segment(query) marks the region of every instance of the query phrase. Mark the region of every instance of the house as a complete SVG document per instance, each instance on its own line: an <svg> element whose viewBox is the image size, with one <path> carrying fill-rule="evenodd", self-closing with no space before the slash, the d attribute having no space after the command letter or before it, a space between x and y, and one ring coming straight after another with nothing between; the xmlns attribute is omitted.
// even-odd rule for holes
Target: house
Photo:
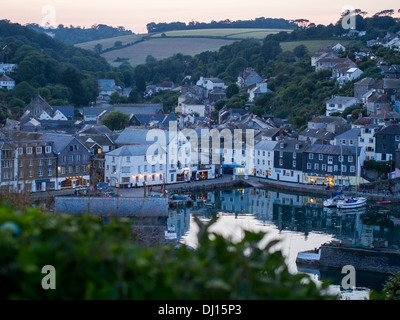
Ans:
<svg viewBox="0 0 400 320"><path fill-rule="evenodd" d="M90 182L90 158L91 152L82 141L71 135L45 133L38 139L40 141L48 143L52 148L57 157L57 181L56 190L59 190L69 188L74 188L81 186L88 187Z"/></svg>
<svg viewBox="0 0 400 320"><path fill-rule="evenodd" d="M363 73L363 71L356 67L352 67L350 68L346 68L341 70L339 69L336 74L336 76L335 76L339 84L342 85L346 82L350 82L359 79Z"/></svg>
<svg viewBox="0 0 400 320"><path fill-rule="evenodd" d="M333 133L336 135L344 132L350 129L352 127L351 126L344 118L335 116L318 116L320 117L316 117L308 122L308 129L325 130Z"/></svg>
<svg viewBox="0 0 400 320"><path fill-rule="evenodd" d="M136 114L131 117L131 118L129 122L129 126L149 127L156 126L154 127L159 127L168 128L170 120L171 121L175 121L179 122L180 120L178 116L179 115L169 114Z"/></svg>
<svg viewBox="0 0 400 320"><path fill-rule="evenodd" d="M154 139L160 138L157 141L166 152L167 158L162 160L167 163L165 183L177 183L189 181L191 176L191 148L186 137L179 131L169 130L158 130L140 129L133 127L129 127L124 129L117 139L115 141L118 147L129 145L137 146L144 145L149 149L151 145L154 145Z"/></svg>
<svg viewBox="0 0 400 320"><path fill-rule="evenodd" d="M384 78L387 79L400 79L400 65L393 65L388 68L388 69L384 71Z"/></svg>
<svg viewBox="0 0 400 320"><path fill-rule="evenodd" d="M255 85L263 81L262 77L252 68L250 67L239 72L238 78L236 83L240 90L243 90L249 87L255 86Z"/></svg>
<svg viewBox="0 0 400 320"><path fill-rule="evenodd" d="M353 97L338 96L334 96L334 97L327 101L326 104L326 116L330 116L333 113L337 112L341 113L347 108L356 105L360 103L360 101Z"/></svg>
<svg viewBox="0 0 400 320"><path fill-rule="evenodd" d="M220 100L222 100L226 99L226 93L222 90L223 89L219 87L215 88L215 89L208 93L208 99L210 103L214 103Z"/></svg>
<svg viewBox="0 0 400 320"><path fill-rule="evenodd" d="M337 44L333 44L329 46L328 45L328 49L330 49L337 53L343 53L345 51L345 47L341 44L339 43L335 43Z"/></svg>
<svg viewBox="0 0 400 320"><path fill-rule="evenodd" d="M311 57L311 66L315 68L317 67L317 62L322 59L325 58L338 58L336 54L333 50L329 49L322 49L317 52Z"/></svg>
<svg viewBox="0 0 400 320"><path fill-rule="evenodd" d="M374 135L376 144L375 145L375 150L376 154L375 161L389 161L395 158L396 150L399 149L400 139L400 124L392 124L385 127L378 131Z"/></svg>
<svg viewBox="0 0 400 320"><path fill-rule="evenodd" d="M365 155L362 149L351 146L322 145L318 144L312 145L307 145L303 152L303 169L304 174L303 181L305 183L311 184L328 185L332 186L337 185L344 185L348 186L353 185L357 185L366 181L360 177L361 165L365 159Z"/></svg>
<svg viewBox="0 0 400 320"><path fill-rule="evenodd" d="M371 90L370 92L363 96L364 104L367 110L367 114L370 115L378 115L383 113L392 111L392 107L391 103L386 94L380 93L379 93L375 90Z"/></svg>
<svg viewBox="0 0 400 320"><path fill-rule="evenodd" d="M271 92L272 92L268 87L267 85L268 81L266 80L264 80L259 83L257 83L255 87L251 89L248 90L249 96L249 102L254 102L255 99L260 96L266 93Z"/></svg>
<svg viewBox="0 0 400 320"><path fill-rule="evenodd" d="M371 115L368 117L370 120L370 124L374 124L378 125L385 126L392 124L396 124L400 123L400 114L394 111L390 111L392 112L384 112L377 115Z"/></svg>
<svg viewBox="0 0 400 320"><path fill-rule="evenodd" d="M256 177L270 179L274 171L274 148L276 147L277 141L263 140L254 146L254 153L255 151L254 160L254 174Z"/></svg>
<svg viewBox="0 0 400 320"><path fill-rule="evenodd" d="M379 87L379 80L367 77L354 83L354 97L359 100L362 100L363 95L364 95L370 91L370 90L375 89Z"/></svg>
<svg viewBox="0 0 400 320"><path fill-rule="evenodd" d="M365 154L365 160L375 160L375 145L376 147L375 134L376 132L382 129L382 127L378 125L369 125L361 126L361 130L358 142L358 146L362 148L364 150Z"/></svg>
<svg viewBox="0 0 400 320"><path fill-rule="evenodd" d="M98 86L99 94L97 98L96 99L96 104L106 103L110 101L110 97L114 92L118 92L121 94L123 89L119 86L117 86L114 79L99 79L98 82Z"/></svg>
<svg viewBox="0 0 400 320"><path fill-rule="evenodd" d="M308 144L302 141L291 140L287 140L281 139L277 144L274 149L274 170L271 176L278 181L292 182L297 183L302 183L302 176L303 174L302 169L303 155L303 151Z"/></svg>
<svg viewBox="0 0 400 320"><path fill-rule="evenodd" d="M227 89L224 83L221 79L217 78L209 78L199 77L201 78L197 81L196 85L204 88L208 90L209 91L211 91L217 88L221 88L223 90Z"/></svg>
<svg viewBox="0 0 400 320"><path fill-rule="evenodd" d="M10 64L0 63L0 74L7 74L12 73L17 71L17 64Z"/></svg>
<svg viewBox="0 0 400 320"><path fill-rule="evenodd" d="M166 150L159 145L154 155L158 157L159 161L154 164L150 164L147 158L148 154L149 145L126 145L110 152L105 155L105 182L108 182L112 186L119 188L129 188L141 186L149 186L165 184L167 179L167 163L163 162L166 158Z"/></svg>
<svg viewBox="0 0 400 320"><path fill-rule="evenodd" d="M114 111L118 110L128 115L129 115L130 119L133 115L140 114L161 114L163 111L163 107L162 103L134 103L132 104L116 104L111 107L111 110Z"/></svg>
<svg viewBox="0 0 400 320"><path fill-rule="evenodd" d="M177 113L181 113L183 115L192 115L196 114L201 117L204 117L206 112L206 107L201 101L197 99L192 95L187 93L187 94L183 95L178 98L178 105L175 109L176 114Z"/></svg>
<svg viewBox="0 0 400 320"><path fill-rule="evenodd" d="M74 106L51 106L47 103L45 99L38 95L37 97L33 98L30 102L25 108L21 117L21 121L25 119L26 120L32 118L38 120L52 120L63 121L72 120L74 116Z"/></svg>
<svg viewBox="0 0 400 320"><path fill-rule="evenodd" d="M359 128L353 128L336 136L334 140L334 145L341 146L353 146L358 147L358 143L361 131L361 129Z"/></svg>
<svg viewBox="0 0 400 320"><path fill-rule="evenodd" d="M316 143L323 144L330 144L333 140L335 136L335 134L329 131L321 129L313 129L307 128L301 132L298 137L299 142L300 141L309 142L312 144Z"/></svg>
<svg viewBox="0 0 400 320"><path fill-rule="evenodd" d="M83 108L83 119L85 123L98 123L101 118L105 116L104 115L111 111L111 109L110 108L96 107L87 107Z"/></svg>
<svg viewBox="0 0 400 320"><path fill-rule="evenodd" d="M6 89L10 91L15 88L15 80L8 76L4 74L0 78L0 88Z"/></svg>

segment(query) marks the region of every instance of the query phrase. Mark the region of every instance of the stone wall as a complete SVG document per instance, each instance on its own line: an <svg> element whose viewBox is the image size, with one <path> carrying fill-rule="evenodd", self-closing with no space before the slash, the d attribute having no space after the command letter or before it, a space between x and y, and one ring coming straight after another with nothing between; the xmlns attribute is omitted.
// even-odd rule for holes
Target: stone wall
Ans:
<svg viewBox="0 0 400 320"><path fill-rule="evenodd" d="M74 214L76 215L88 213L92 215L98 215L124 217L168 217L168 198L119 198L97 197L55 197L55 212L58 214Z"/></svg>
<svg viewBox="0 0 400 320"><path fill-rule="evenodd" d="M400 252L386 250L368 249L354 248L330 246L321 246L321 256L318 264L329 267L336 267L341 268L346 265L352 265L356 270L386 273L399 272L400 270Z"/></svg>

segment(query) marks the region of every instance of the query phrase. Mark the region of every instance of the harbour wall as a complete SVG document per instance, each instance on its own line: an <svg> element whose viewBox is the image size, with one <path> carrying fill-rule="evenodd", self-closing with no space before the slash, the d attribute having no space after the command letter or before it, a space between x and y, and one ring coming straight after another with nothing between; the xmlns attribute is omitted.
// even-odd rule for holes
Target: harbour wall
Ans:
<svg viewBox="0 0 400 320"><path fill-rule="evenodd" d="M320 255L319 259L313 260L297 258L296 263L299 265L306 265L340 268L347 265L353 266L356 270L390 274L393 273L400 272L400 252L384 249L376 249L357 248L328 245L323 245L320 249Z"/></svg>
<svg viewBox="0 0 400 320"><path fill-rule="evenodd" d="M169 206L167 198L128 198L88 197L55 197L55 214L71 214L78 215L88 213L92 215L123 217L168 217L168 210Z"/></svg>

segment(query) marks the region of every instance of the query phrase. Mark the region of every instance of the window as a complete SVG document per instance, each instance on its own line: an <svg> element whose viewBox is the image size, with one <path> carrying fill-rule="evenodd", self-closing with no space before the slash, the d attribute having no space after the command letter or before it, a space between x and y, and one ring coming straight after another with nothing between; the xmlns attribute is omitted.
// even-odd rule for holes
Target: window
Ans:
<svg viewBox="0 0 400 320"><path fill-rule="evenodd" d="M319 165L320 164L316 163L314 165L314 170L319 170Z"/></svg>
<svg viewBox="0 0 400 320"><path fill-rule="evenodd" d="M319 154L319 160L323 160L323 154Z"/></svg>
<svg viewBox="0 0 400 320"><path fill-rule="evenodd" d="M312 164L311 163L307 163L307 169L310 170L311 170Z"/></svg>
<svg viewBox="0 0 400 320"><path fill-rule="evenodd" d="M293 155L293 159L296 159L297 157L297 153L294 152Z"/></svg>
<svg viewBox="0 0 400 320"><path fill-rule="evenodd" d="M45 152L46 154L51 153L51 146L46 146L45 148Z"/></svg>
<svg viewBox="0 0 400 320"><path fill-rule="evenodd" d="M68 173L71 174L73 173L73 168L74 167L70 166L68 168Z"/></svg>
<svg viewBox="0 0 400 320"><path fill-rule="evenodd" d="M112 163L115 163L115 157L112 157Z"/></svg>
<svg viewBox="0 0 400 320"><path fill-rule="evenodd" d="M141 173L141 166L139 164L138 169L138 173Z"/></svg>
<svg viewBox="0 0 400 320"><path fill-rule="evenodd" d="M18 148L18 154L21 155L23 154L23 148Z"/></svg>
<svg viewBox="0 0 400 320"><path fill-rule="evenodd" d="M144 165L144 172L147 172L147 165Z"/></svg>
<svg viewBox="0 0 400 320"><path fill-rule="evenodd" d="M52 164L52 159L49 159L48 161L48 165L51 166Z"/></svg>
<svg viewBox="0 0 400 320"><path fill-rule="evenodd" d="M43 166L43 160L41 160L43 159L39 160L39 166Z"/></svg>
<svg viewBox="0 0 400 320"><path fill-rule="evenodd" d="M29 166L32 167L33 165L33 160L30 160L29 162Z"/></svg>
<svg viewBox="0 0 400 320"><path fill-rule="evenodd" d="M130 157L128 157L130 156L126 157L126 162L129 163L130 163Z"/></svg>
<svg viewBox="0 0 400 320"><path fill-rule="evenodd" d="M42 152L42 147L36 147L36 154L41 154Z"/></svg>
<svg viewBox="0 0 400 320"><path fill-rule="evenodd" d="M80 162L81 158L81 156L79 155L77 155L75 156L76 162Z"/></svg>
<svg viewBox="0 0 400 320"><path fill-rule="evenodd" d="M332 164L333 162L333 156L328 156L328 163Z"/></svg>
<svg viewBox="0 0 400 320"><path fill-rule="evenodd" d="M347 166L343 165L342 166L342 171L343 173L347 172Z"/></svg>
<svg viewBox="0 0 400 320"><path fill-rule="evenodd" d="M292 163L293 168L296 168L296 162L295 159Z"/></svg>
<svg viewBox="0 0 400 320"><path fill-rule="evenodd" d="M121 169L121 173L130 173L130 167L122 167Z"/></svg>
<svg viewBox="0 0 400 320"><path fill-rule="evenodd" d="M355 166L350 166L350 172L353 173L355 172Z"/></svg>
<svg viewBox="0 0 400 320"><path fill-rule="evenodd" d="M65 167L61 167L61 174L63 174L64 176L65 172Z"/></svg>
<svg viewBox="0 0 400 320"><path fill-rule="evenodd" d="M68 162L73 162L73 155L69 155L68 158Z"/></svg>
<svg viewBox="0 0 400 320"><path fill-rule="evenodd" d="M309 155L309 159L313 159L313 153L310 153Z"/></svg>
<svg viewBox="0 0 400 320"><path fill-rule="evenodd" d="M49 168L48 171L48 176L52 176L52 168Z"/></svg>
<svg viewBox="0 0 400 320"><path fill-rule="evenodd" d="M284 152L280 151L280 158L283 158L283 153Z"/></svg>
<svg viewBox="0 0 400 320"><path fill-rule="evenodd" d="M155 175L153 173L152 177L152 181L155 181Z"/></svg>
<svg viewBox="0 0 400 320"><path fill-rule="evenodd" d="M279 165L282 166L283 166L283 159L280 159L279 161Z"/></svg>
<svg viewBox="0 0 400 320"><path fill-rule="evenodd" d="M38 175L39 177L43 177L43 170L39 170L39 174Z"/></svg>
<svg viewBox="0 0 400 320"><path fill-rule="evenodd" d="M33 177L33 171L31 170L29 170L29 176L30 178Z"/></svg>
<svg viewBox="0 0 400 320"><path fill-rule="evenodd" d="M353 156L348 156L348 162L353 162Z"/></svg>
<svg viewBox="0 0 400 320"><path fill-rule="evenodd" d="M325 165L327 164L322 164L322 171L326 171L327 166Z"/></svg>
<svg viewBox="0 0 400 320"><path fill-rule="evenodd" d="M155 173L156 171L156 166L154 165L152 165L152 173Z"/></svg>
<svg viewBox="0 0 400 320"><path fill-rule="evenodd" d="M328 172L332 172L333 168L332 166L327 166L327 170Z"/></svg>
<svg viewBox="0 0 400 320"><path fill-rule="evenodd" d="M337 172L338 170L338 165L334 165L334 172Z"/></svg>
<svg viewBox="0 0 400 320"><path fill-rule="evenodd" d="M27 147L26 152L28 154L32 154L32 147Z"/></svg>
<svg viewBox="0 0 400 320"><path fill-rule="evenodd" d="M339 156L338 160L340 161L338 162L343 162L343 156Z"/></svg>

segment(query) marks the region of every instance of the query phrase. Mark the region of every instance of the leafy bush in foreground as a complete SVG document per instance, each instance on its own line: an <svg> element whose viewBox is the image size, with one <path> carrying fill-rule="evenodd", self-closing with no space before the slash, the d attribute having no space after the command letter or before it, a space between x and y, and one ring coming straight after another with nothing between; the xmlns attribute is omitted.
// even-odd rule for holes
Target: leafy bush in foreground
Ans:
<svg viewBox="0 0 400 320"><path fill-rule="evenodd" d="M178 249L165 246L144 248L130 240L130 226L127 221L115 220L104 226L99 218L90 216L76 217L66 215L54 216L30 209L23 213L6 206L0 206L0 299L330 299L334 298L322 294L326 285L319 289L307 275L289 273L281 252L269 253L276 242L272 242L264 249L259 249L259 244L264 235L247 232L241 242L235 243L216 234L210 233L208 229L215 219L206 225L199 222L199 245L195 251L183 246ZM44 290L41 285L43 279L46 275L41 272L44 265L53 265L56 271L56 290Z"/></svg>

